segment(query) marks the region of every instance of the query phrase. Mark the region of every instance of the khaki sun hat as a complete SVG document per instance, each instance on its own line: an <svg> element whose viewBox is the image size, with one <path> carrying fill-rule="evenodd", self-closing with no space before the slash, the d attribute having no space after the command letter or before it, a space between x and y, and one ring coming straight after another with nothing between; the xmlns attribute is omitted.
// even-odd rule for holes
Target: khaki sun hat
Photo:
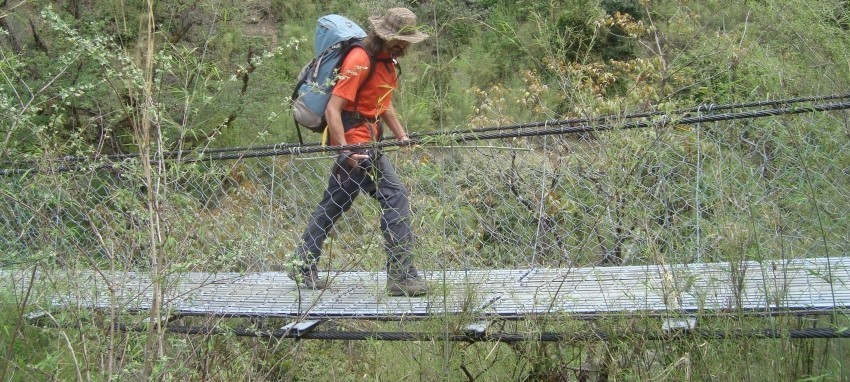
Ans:
<svg viewBox="0 0 850 382"><path fill-rule="evenodd" d="M410 43L417 43L426 39L428 35L418 30L416 23L417 16L407 8L392 8L388 9L384 17L374 16L369 19L374 30L377 35L387 41L394 40L406 41Z"/></svg>

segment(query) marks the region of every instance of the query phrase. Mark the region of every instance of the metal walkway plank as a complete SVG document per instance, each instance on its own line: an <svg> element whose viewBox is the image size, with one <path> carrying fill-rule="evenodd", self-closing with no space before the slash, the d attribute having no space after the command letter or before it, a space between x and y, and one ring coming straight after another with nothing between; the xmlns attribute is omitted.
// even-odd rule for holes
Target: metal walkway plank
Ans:
<svg viewBox="0 0 850 382"><path fill-rule="evenodd" d="M582 315L734 311L741 310L758 312L813 311L850 308L850 257L758 262L628 266L613 267L452 270L425 272L425 276L437 286L430 296L412 298L387 296L384 290L386 274L373 272L329 272L330 288L320 291L300 289L283 273L276 272L211 274L199 272L163 276L162 289L164 309L178 315L246 316L322 318L394 318L466 313L479 316L519 317L538 314L561 314ZM40 292L52 296L53 307L77 306L93 309L113 308L131 311L144 311L150 308L154 288L150 275L142 272L120 272L70 271L65 274L38 274L35 286ZM14 290L24 290L29 280L27 272L0 271L0 275L11 279Z"/></svg>

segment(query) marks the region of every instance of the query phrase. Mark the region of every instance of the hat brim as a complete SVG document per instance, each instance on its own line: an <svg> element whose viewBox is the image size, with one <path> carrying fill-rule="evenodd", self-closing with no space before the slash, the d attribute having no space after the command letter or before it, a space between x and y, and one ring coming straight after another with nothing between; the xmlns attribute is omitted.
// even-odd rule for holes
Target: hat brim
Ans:
<svg viewBox="0 0 850 382"><path fill-rule="evenodd" d="M385 20L381 17L370 17L369 20L373 29L378 36L387 41L394 40L406 41L412 44L418 43L428 38L428 35L419 31L414 31L413 33L399 34L385 25Z"/></svg>

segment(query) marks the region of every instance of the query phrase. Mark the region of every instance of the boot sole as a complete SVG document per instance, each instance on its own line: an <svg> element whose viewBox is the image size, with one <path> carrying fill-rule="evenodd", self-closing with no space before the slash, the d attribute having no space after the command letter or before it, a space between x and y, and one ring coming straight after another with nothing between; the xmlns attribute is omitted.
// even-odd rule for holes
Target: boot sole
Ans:
<svg viewBox="0 0 850 382"><path fill-rule="evenodd" d="M296 283L296 284L299 288L302 286L312 290L321 290L326 289L328 285L327 284L319 286L314 285L316 284L305 282L307 281L298 281L295 275L287 274L288 278Z"/></svg>
<svg viewBox="0 0 850 382"><path fill-rule="evenodd" d="M396 297L420 297L428 294L428 290L416 291L409 292L407 291L395 290L391 290L387 290L388 295Z"/></svg>

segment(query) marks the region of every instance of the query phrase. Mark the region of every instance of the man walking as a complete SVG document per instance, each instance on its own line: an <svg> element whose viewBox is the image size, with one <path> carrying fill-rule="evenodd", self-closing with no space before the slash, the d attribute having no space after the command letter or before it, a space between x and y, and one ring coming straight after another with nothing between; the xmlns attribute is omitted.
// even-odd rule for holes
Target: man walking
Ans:
<svg viewBox="0 0 850 382"><path fill-rule="evenodd" d="M305 265L291 271L288 277L314 289L325 289L328 280L320 278L317 265L324 241L337 220L351 205L361 191L366 193L379 202L382 209L381 228L388 257L386 267L388 276L387 291L390 295L420 296L428 293L428 286L420 277L412 261L412 247L413 235L411 231L409 194L389 160L378 150L342 150L334 165L323 198L313 214L296 252ZM352 49L344 59L338 73L338 79L325 112L331 145L346 146L380 141L384 124L401 142L409 139L393 107L392 100L393 91L398 88L397 59L404 56L409 45L424 41L428 36L417 29L415 14L405 8L391 8L383 17L377 16L369 18L371 27L363 44ZM374 62L374 67L369 75L369 68Z"/></svg>

